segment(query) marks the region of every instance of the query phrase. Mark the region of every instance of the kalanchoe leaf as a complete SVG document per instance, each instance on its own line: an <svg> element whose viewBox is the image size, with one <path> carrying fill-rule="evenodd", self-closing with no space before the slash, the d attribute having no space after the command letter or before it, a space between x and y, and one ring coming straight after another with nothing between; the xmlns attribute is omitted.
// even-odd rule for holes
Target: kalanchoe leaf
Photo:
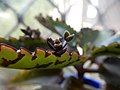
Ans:
<svg viewBox="0 0 120 90"><path fill-rule="evenodd" d="M74 34L70 35L64 39L68 42L70 41L74 38Z"/></svg>
<svg viewBox="0 0 120 90"><path fill-rule="evenodd" d="M94 48L92 52L91 53L92 56L95 57L103 55L116 55L116 56L120 55L120 43L112 43L107 46L103 46Z"/></svg>
<svg viewBox="0 0 120 90"><path fill-rule="evenodd" d="M50 47L52 50L53 51L47 50L44 49L49 49L47 48L46 47L46 43L41 37L37 38L33 35L37 32L38 37L41 34L39 33L33 29L32 30L28 27L26 31L28 30L28 33L32 33L30 37L27 38L24 36L22 36L18 39L10 38L12 39L4 40L3 39L0 41L5 41L0 43L0 66L9 68L20 69L25 69L42 68L49 69L58 68L62 68L66 66L79 64L81 62L80 55L76 52L68 52L66 47L67 43L64 39L65 38L61 38L53 40L50 38L47 39L47 42ZM35 37L31 37L32 35ZM81 61L84 62L85 60ZM43 49L40 48L45 48ZM17 49L16 47L17 45ZM42 46L43 44L43 47Z"/></svg>
<svg viewBox="0 0 120 90"><path fill-rule="evenodd" d="M41 24L52 31L53 32L61 36L63 35L65 30L69 30L70 33L74 33L75 35L76 31L64 22L57 20L59 19L54 20L49 16L48 15L45 19L42 15L41 13L40 15L39 15L35 17L40 23Z"/></svg>
<svg viewBox="0 0 120 90"><path fill-rule="evenodd" d="M64 39L68 37L70 34L68 31L65 31L64 35Z"/></svg>
<svg viewBox="0 0 120 90"><path fill-rule="evenodd" d="M47 42L49 46L54 52L54 54L59 56L64 53L67 49L66 47L67 43L68 42L72 40L74 36L74 34L69 35L71 34L67 31L68 32L64 32L67 34L64 34L64 38L61 38L53 40L50 38L47 39ZM66 35L66 36L65 37L65 35Z"/></svg>
<svg viewBox="0 0 120 90"><path fill-rule="evenodd" d="M59 44L54 44L54 46L57 52L58 51L62 49L62 44L61 43Z"/></svg>
<svg viewBox="0 0 120 90"><path fill-rule="evenodd" d="M36 29L31 29L29 26L25 29L21 29L21 31L26 35L23 37L30 38L39 38L40 36L40 31L38 29L34 30Z"/></svg>
<svg viewBox="0 0 120 90"><path fill-rule="evenodd" d="M64 40L66 40L68 42L72 40L75 35L74 34L70 34L70 32L69 31L65 31L63 38L64 36Z"/></svg>
<svg viewBox="0 0 120 90"><path fill-rule="evenodd" d="M102 30L95 30L91 28L82 28L79 34L79 37L77 37L79 41L80 46L84 48L87 46L85 45L92 46L98 46L107 45L111 43L116 42L112 39L110 38L114 37L115 38L116 37L115 32L114 30L108 30L110 29Z"/></svg>
<svg viewBox="0 0 120 90"><path fill-rule="evenodd" d="M63 47L62 46L62 42L60 41L60 37L59 39L55 39L54 42L54 46L56 50L57 51L61 50Z"/></svg>
<svg viewBox="0 0 120 90"><path fill-rule="evenodd" d="M43 50L39 48L36 48L36 50L32 52L31 52L25 48L19 48L19 50L18 50L12 46L10 45L4 44L0 44L1 51L0 52L0 66L9 68L20 69L29 69L38 68L51 69L56 68L54 69L61 68L62 68L66 66L73 65L81 63L82 63L86 60L81 60L81 59L78 53L76 52L72 52L70 53L66 51L66 48L61 50L57 52L53 51Z"/></svg>
<svg viewBox="0 0 120 90"><path fill-rule="evenodd" d="M60 42L60 40L59 39L55 39L54 43L57 44L61 43Z"/></svg>
<svg viewBox="0 0 120 90"><path fill-rule="evenodd" d="M54 42L52 39L53 38L47 38L47 41L51 43L53 46Z"/></svg>
<svg viewBox="0 0 120 90"><path fill-rule="evenodd" d="M29 26L25 29L21 29L22 32L26 35L32 36L30 35L32 35L31 28Z"/></svg>
<svg viewBox="0 0 120 90"><path fill-rule="evenodd" d="M114 34L116 34L114 30L111 30L107 29L105 30L99 31L99 33L94 43L96 46L107 45L109 45L111 43L119 41L120 40L114 40L114 38L117 38L117 35Z"/></svg>
<svg viewBox="0 0 120 90"><path fill-rule="evenodd" d="M65 48L66 44L63 45L63 43L64 41L61 38L53 40L50 38L47 39L47 42L49 46L54 51L53 54L60 56L61 54L63 54L67 49ZM65 48L65 49L64 48Z"/></svg>
<svg viewBox="0 0 120 90"><path fill-rule="evenodd" d="M92 45L94 44L94 42L98 36L99 35L99 31L98 30L94 30L90 28L82 28L79 34L80 46L83 47L89 43Z"/></svg>
<svg viewBox="0 0 120 90"><path fill-rule="evenodd" d="M55 39L54 42L54 46L57 52L58 51L62 49L62 41L61 43L60 39Z"/></svg>
<svg viewBox="0 0 120 90"><path fill-rule="evenodd" d="M78 37L77 34L74 41L77 41L75 42L79 43L79 45L83 48L84 52L84 54L89 55L90 54L93 47L95 46L99 47L97 46L108 45L108 42L110 45L110 42L106 40L110 38L111 38L112 35L114 35L113 32L113 30L100 30L102 31L98 30L95 30L91 28L82 28L79 34L78 33Z"/></svg>
<svg viewBox="0 0 120 90"><path fill-rule="evenodd" d="M59 51L56 52L55 50L53 53L53 54L59 57L68 50L67 49L66 47L65 49L63 49Z"/></svg>
<svg viewBox="0 0 120 90"><path fill-rule="evenodd" d="M119 59L120 53L120 43L114 43L110 44L107 46L98 47L93 49L92 54L91 56L95 58L94 60L100 65L99 70L99 72L103 78L104 78L107 83L112 85L116 87L120 86L120 78L119 80L120 76L120 73L118 72L120 69L120 57Z"/></svg>
<svg viewBox="0 0 120 90"><path fill-rule="evenodd" d="M40 36L40 32L37 28L37 30L33 30L32 33L31 37L34 38L39 38Z"/></svg>
<svg viewBox="0 0 120 90"><path fill-rule="evenodd" d="M23 29L20 30L26 35L29 35L28 31L27 31Z"/></svg>
<svg viewBox="0 0 120 90"><path fill-rule="evenodd" d="M40 35L40 31L37 29L32 29L28 26L26 29L22 29L21 32L23 30L24 36L20 36L19 39L17 39L13 37L9 37L8 39L2 38L0 36L0 43L4 43L12 46L18 49L21 47L23 47L31 51L34 51L36 47L40 47L46 49L48 49L49 48L46 42L47 41L43 39ZM24 31L28 33L26 35L24 32ZM29 33L33 33L31 34L29 36Z"/></svg>
<svg viewBox="0 0 120 90"><path fill-rule="evenodd" d="M53 19L52 18L47 16L45 19L42 15L43 14L39 14L39 15L35 17L40 23L41 24L52 31L59 35L60 35L56 30L54 26L55 25L51 25L53 24L49 21Z"/></svg>
<svg viewBox="0 0 120 90"><path fill-rule="evenodd" d="M54 47L54 42L51 38L47 38L47 43L48 45L51 49L56 50Z"/></svg>

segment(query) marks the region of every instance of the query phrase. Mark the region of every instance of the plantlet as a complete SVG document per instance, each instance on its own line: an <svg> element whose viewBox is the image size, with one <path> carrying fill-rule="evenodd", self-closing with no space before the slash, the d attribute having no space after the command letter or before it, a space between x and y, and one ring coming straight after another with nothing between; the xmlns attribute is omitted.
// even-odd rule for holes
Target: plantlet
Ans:
<svg viewBox="0 0 120 90"><path fill-rule="evenodd" d="M49 46L53 51L48 50L44 50L40 48L42 47L36 47L35 51L32 52L24 47L26 47L26 42L23 41L31 40L32 44L34 44L33 40L40 39L40 32L37 30L33 30L29 27L28 27L25 29L27 30L21 29L24 33L25 35L18 40L16 38L16 44L20 44L19 46L25 45L23 47L19 47L18 51L14 46L11 45L15 42L10 42L6 40L8 44L4 43L0 43L0 49L1 47L0 54L0 65L4 67L14 68L21 69L26 69L39 68L43 68L48 69L53 68L57 69L58 68L62 68L69 65L73 65L78 62L80 62L82 61L78 53L76 52L68 52L66 46L69 41L74 37L74 35L70 35L69 32L65 32L64 37L65 38L61 38L53 40L50 38L47 39L47 43ZM66 37L66 33L68 34ZM3 41L5 41L4 39ZM30 46L30 43L29 44Z"/></svg>

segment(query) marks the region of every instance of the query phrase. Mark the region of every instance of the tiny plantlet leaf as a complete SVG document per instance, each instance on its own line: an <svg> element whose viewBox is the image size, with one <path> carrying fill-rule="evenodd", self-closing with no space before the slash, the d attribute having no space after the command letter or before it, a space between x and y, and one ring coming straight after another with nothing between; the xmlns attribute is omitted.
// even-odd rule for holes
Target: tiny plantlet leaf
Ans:
<svg viewBox="0 0 120 90"><path fill-rule="evenodd" d="M64 35L64 39L65 39L71 34L67 31L65 31Z"/></svg>
<svg viewBox="0 0 120 90"><path fill-rule="evenodd" d="M66 50L67 52L67 50L66 46L68 42L72 40L74 36L74 34L70 34L67 30L64 34L63 38L60 38L53 40L50 38L47 39L47 42L49 46L54 52L54 54L60 56L62 55L60 54L63 54ZM55 54L55 53L56 53L57 54Z"/></svg>
<svg viewBox="0 0 120 90"><path fill-rule="evenodd" d="M31 29L29 26L25 29L21 29L21 30L25 35L25 37L32 38L39 38L40 37L40 33L38 29L34 30L36 29Z"/></svg>
<svg viewBox="0 0 120 90"><path fill-rule="evenodd" d="M68 43L70 41L74 38L74 34L72 34L67 37L65 39Z"/></svg>

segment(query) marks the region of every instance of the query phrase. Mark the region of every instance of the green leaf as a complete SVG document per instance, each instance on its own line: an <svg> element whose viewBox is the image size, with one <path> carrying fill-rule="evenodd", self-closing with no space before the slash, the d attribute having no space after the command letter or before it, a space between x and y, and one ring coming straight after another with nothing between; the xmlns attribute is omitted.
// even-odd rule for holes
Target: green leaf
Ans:
<svg viewBox="0 0 120 90"><path fill-rule="evenodd" d="M99 32L98 30L93 30L90 28L82 28L80 32L75 36L74 43L76 43L77 45L77 43L82 47L84 54L87 54L85 55L90 54L91 50L94 45L94 41L95 43L97 36L98 38Z"/></svg>
<svg viewBox="0 0 120 90"><path fill-rule="evenodd" d="M116 37L115 32L115 31L107 29L105 30L103 30L99 31L99 33L94 43L95 45L96 46L107 45L111 43L116 42L116 41L111 38Z"/></svg>
<svg viewBox="0 0 120 90"><path fill-rule="evenodd" d="M40 47L46 49L48 49L49 48L45 40L42 38L41 37L34 39L31 38L27 39L25 37L21 37L18 39L17 39L13 37L8 38L10 39L1 38L0 36L0 43L4 43L12 46L16 48L16 49L20 49L18 48L23 47L31 51L33 51L37 48L35 47Z"/></svg>
<svg viewBox="0 0 120 90"><path fill-rule="evenodd" d="M99 34L99 31L97 30L93 30L89 28L82 28L79 34L80 37L79 38L80 42L79 43L81 47L83 47L88 44L91 44L92 45L95 41Z"/></svg>
<svg viewBox="0 0 120 90"><path fill-rule="evenodd" d="M94 30L90 28L82 28L80 33L79 34L79 38L78 36L80 43L80 45L83 47L87 45L97 46L106 45L105 43L109 43L110 45L110 39L108 42L108 38L109 39L116 33L112 30L100 30L102 31L98 30Z"/></svg>
<svg viewBox="0 0 120 90"><path fill-rule="evenodd" d="M55 22L52 18L53 17L46 16L48 17L44 18L41 13L40 15L39 15L35 17L40 23L41 24L52 31L53 32L61 36L63 35L65 30L67 30L71 33L75 33L74 34L76 33L73 28L72 28L64 22L58 20L58 18Z"/></svg>
<svg viewBox="0 0 120 90"><path fill-rule="evenodd" d="M95 47L99 47L103 45L107 45L110 44L110 40L107 39L109 39L116 33L112 30L101 30L103 31L98 30L94 30L90 28L82 28L78 35L76 36L75 41L76 43L80 43L78 44L83 48L84 54L88 54L87 55L91 53L92 48L95 46ZM113 40L112 42L114 42Z"/></svg>
<svg viewBox="0 0 120 90"><path fill-rule="evenodd" d="M99 63L100 65L99 72L103 78L104 78L107 83L116 87L120 86L120 72L119 74L120 66L120 57L119 59L120 55L120 43L113 43L106 46L103 46L95 48L93 50L91 54L91 56L95 58L95 62Z"/></svg>
<svg viewBox="0 0 120 90"><path fill-rule="evenodd" d="M39 49L41 48L35 48L37 49L33 51L35 52L30 52L29 50L25 48L21 48L18 50L12 46L2 43L0 45L1 50L0 51L0 66L3 67L18 69L29 69L38 68L51 69L55 68L54 69L62 68L66 66L80 64L85 62L86 58L82 58L82 56L80 57L78 53L74 51L73 52L69 52L67 51L61 54L61 56L56 55L52 52L54 51Z"/></svg>
<svg viewBox="0 0 120 90"><path fill-rule="evenodd" d="M107 46L95 47L94 48L91 53L91 56L95 57L103 55L115 55L120 56L120 43L112 43Z"/></svg>
<svg viewBox="0 0 120 90"><path fill-rule="evenodd" d="M35 39L30 39L32 38L26 39L23 37L21 37L18 41L18 42L15 46L23 47L31 51L33 51L38 47L42 48L47 49L49 48L46 41L40 37ZM19 42L20 42L20 43L19 44ZM12 44L13 46L13 43Z"/></svg>
<svg viewBox="0 0 120 90"><path fill-rule="evenodd" d="M72 34L76 34L76 32L72 27L71 29L70 25L68 25L64 22L57 20L55 21L51 19L50 21L57 31L62 35L63 35L66 29L68 31Z"/></svg>

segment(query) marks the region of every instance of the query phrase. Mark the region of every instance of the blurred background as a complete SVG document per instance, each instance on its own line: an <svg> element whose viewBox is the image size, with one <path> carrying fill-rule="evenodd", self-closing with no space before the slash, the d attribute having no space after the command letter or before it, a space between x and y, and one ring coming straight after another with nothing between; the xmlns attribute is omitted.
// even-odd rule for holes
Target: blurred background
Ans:
<svg viewBox="0 0 120 90"><path fill-rule="evenodd" d="M65 20L67 24L74 28L77 31L81 31L79 30L83 27L89 27L101 29L113 29L117 31L119 31L119 9L119 4L120 4L119 0L77 0L59 0L61 1L55 0L0 0L0 35L6 37L11 36L20 37L18 36L22 34L19 29L21 28L25 28L26 26L30 26L33 28L39 28L39 29L42 33L43 37L44 35L44 30L45 28L36 21L35 16L36 16L40 13L42 13L43 16L48 16L46 15L52 16L54 20L57 18ZM48 29L48 34L52 35L49 31ZM4 33L3 31L4 29ZM46 34L45 36L47 36Z"/></svg>
<svg viewBox="0 0 120 90"><path fill-rule="evenodd" d="M45 31L46 28L44 26L40 25L38 21L35 18L35 16L39 15L39 13L43 13L42 14L45 18L47 15L51 16L55 21L57 17L59 20L63 20L67 22L66 23L72 27L78 32L79 32L81 28L86 27L94 28L97 29L101 30L108 29L112 29L119 33L120 24L119 26L120 18L120 1L118 0L0 0L0 37L2 37L9 38L7 37L12 36L18 38L19 38L20 35L24 35L23 34L20 30L21 28L25 28L28 26L30 26L32 28L39 29L43 38L52 37L56 37L56 35L49 30ZM0 89L3 90L7 90L5 89L6 85L5 84L8 79L21 70L16 70L0 68ZM27 90L27 89L28 88L24 89ZM13 90L15 89L10 89ZM48 89L43 89L46 90Z"/></svg>

